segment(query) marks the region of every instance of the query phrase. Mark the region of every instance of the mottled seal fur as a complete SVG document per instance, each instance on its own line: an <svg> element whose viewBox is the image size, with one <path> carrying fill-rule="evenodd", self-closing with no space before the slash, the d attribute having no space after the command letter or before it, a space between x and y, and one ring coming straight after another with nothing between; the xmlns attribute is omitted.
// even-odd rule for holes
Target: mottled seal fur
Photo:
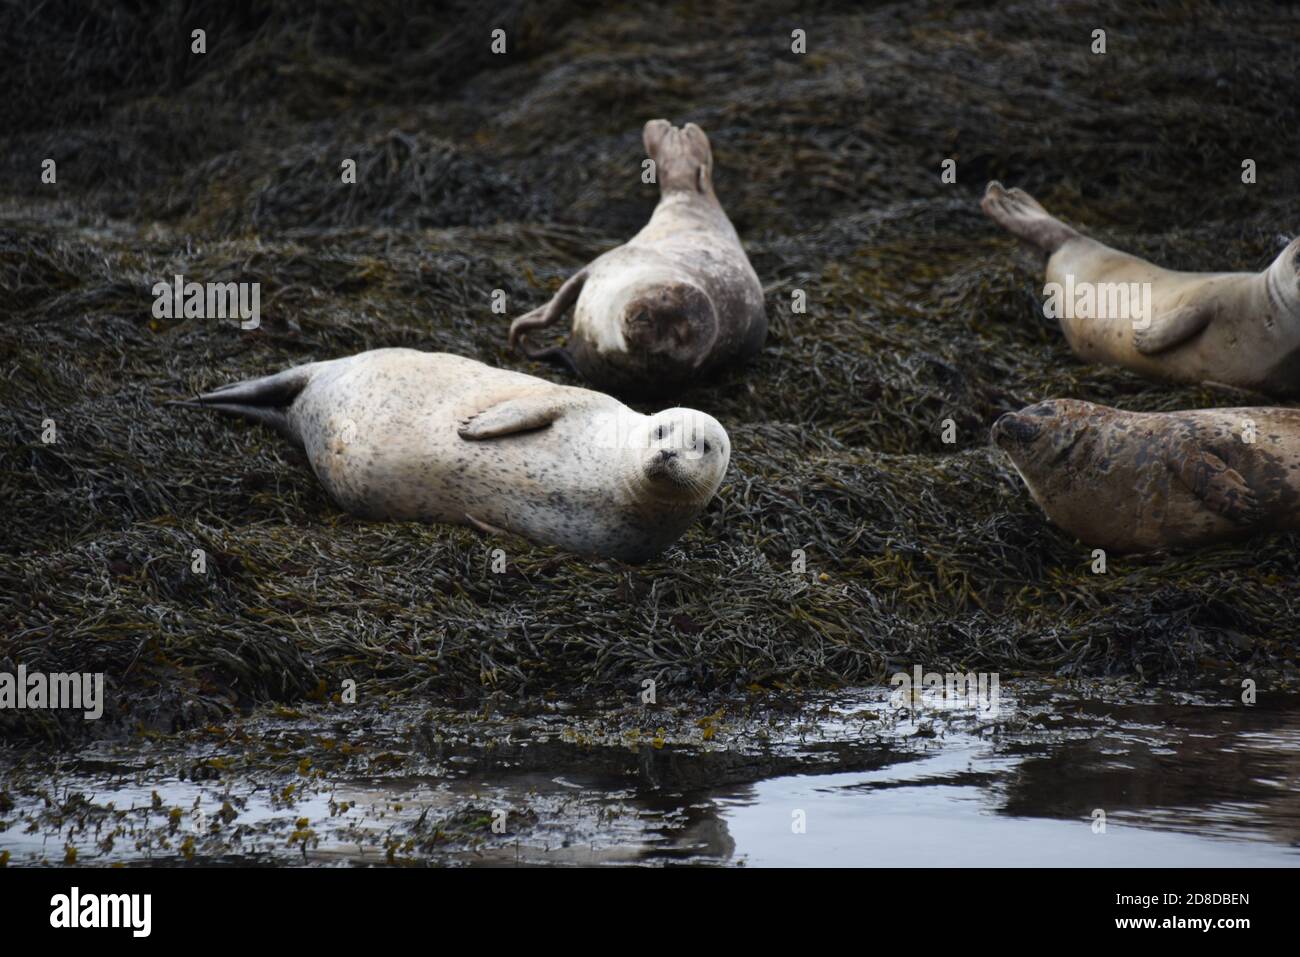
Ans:
<svg viewBox="0 0 1300 957"><path fill-rule="evenodd" d="M627 243L604 253L567 280L549 303L513 321L508 342L533 358L559 358L595 387L626 395L667 395L724 364L746 358L760 351L766 338L767 324L762 288L733 227L714 192L712 151L705 133L693 123L679 129L662 119L647 122L643 136L646 152L654 162L662 197L647 225ZM555 323L572 306L575 312L567 348L534 349L526 344L526 333Z"/></svg>
<svg viewBox="0 0 1300 957"><path fill-rule="evenodd" d="M1088 544L1122 552L1186 548L1246 537L1264 531L1300 528L1300 410L1280 408L1237 408L1137 414L1077 400L1053 399L1001 416L992 428L992 440L1009 455L1033 497L1053 522Z"/></svg>
<svg viewBox="0 0 1300 957"><path fill-rule="evenodd" d="M1147 377L1184 382L1216 382L1281 396L1300 395L1300 238L1289 244L1268 268L1258 273L1195 273L1167 270L1089 238L1052 216L1030 194L991 182L981 203L983 210L1000 225L1047 255L1045 282L1065 285L1092 284L1150 284L1150 316L1099 317L1100 309L1059 318L1064 333L1074 352L1084 360L1124 366Z"/></svg>
<svg viewBox="0 0 1300 957"><path fill-rule="evenodd" d="M717 491L729 462L730 442L720 423L704 413L678 408L647 417L606 395L491 367L460 356L393 348L299 366L271 376L230 385L186 403L238 414L273 426L302 446L325 489L342 508L366 518L471 524L489 531L507 531L583 554L641 562L661 552L682 535Z"/></svg>

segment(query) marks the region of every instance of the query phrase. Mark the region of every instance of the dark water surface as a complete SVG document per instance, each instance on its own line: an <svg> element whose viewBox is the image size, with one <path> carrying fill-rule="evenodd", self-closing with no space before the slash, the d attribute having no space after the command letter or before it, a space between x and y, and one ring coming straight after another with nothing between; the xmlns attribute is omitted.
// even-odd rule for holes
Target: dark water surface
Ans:
<svg viewBox="0 0 1300 957"><path fill-rule="evenodd" d="M738 702L708 716L672 710L543 708L529 714L386 711L288 711L153 744L86 749L53 770L39 759L4 765L0 844L11 865L77 862L544 865L585 864L1131 866L1293 866L1300 863L1300 702L1295 698L1243 706L1226 690L1220 700L1110 686L1007 681L996 708L911 712L894 708L887 689L868 689L763 708Z"/></svg>

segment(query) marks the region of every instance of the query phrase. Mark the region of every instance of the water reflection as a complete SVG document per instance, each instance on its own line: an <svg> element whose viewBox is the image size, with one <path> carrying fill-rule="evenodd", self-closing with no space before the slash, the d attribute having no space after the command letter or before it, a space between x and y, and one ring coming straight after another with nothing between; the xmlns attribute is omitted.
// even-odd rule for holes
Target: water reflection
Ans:
<svg viewBox="0 0 1300 957"><path fill-rule="evenodd" d="M0 844L14 865L63 862L71 846L79 863L139 862L420 863L483 865L607 864L1152 866L1300 864L1300 701L1290 699L1272 707L1081 689L1022 683L1004 691L999 714L962 711L917 714L891 712L886 688L800 701L800 708L736 714L705 737L689 714L652 743L627 727L639 712L531 713L483 723L399 713L354 717L329 730L323 714L239 731L246 756L261 742L279 770L235 762L238 752L194 746L186 753L88 752L54 770L30 761L4 770L0 788L9 797ZM356 740L359 756L331 766L321 752L303 763L324 729L333 749ZM222 767L212 778L176 768Z"/></svg>

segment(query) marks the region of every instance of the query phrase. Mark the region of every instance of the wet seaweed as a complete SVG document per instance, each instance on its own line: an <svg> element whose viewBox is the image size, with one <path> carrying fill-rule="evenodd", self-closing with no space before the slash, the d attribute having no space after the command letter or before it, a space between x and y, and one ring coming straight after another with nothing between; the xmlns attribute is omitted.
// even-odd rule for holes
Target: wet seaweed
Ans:
<svg viewBox="0 0 1300 957"><path fill-rule="evenodd" d="M1150 411L1260 401L1219 387L1168 386L1078 361L1037 305L1040 266L980 214L976 199L989 177L1022 186L1096 236L1179 268L1260 269L1296 231L1300 211L1294 85L1300 28L1286 8L1208 4L823 5L799 15L768 3L608 9L548 2L438 10L395 2L191 4L179 15L103 0L14 13L0 37L6 83L0 212L0 472L0 670L105 671L111 719L96 728L194 726L254 705L336 697L351 678L361 700L418 694L471 707L485 695L637 695L651 678L661 696L877 682L898 668L1140 676L1186 683L1295 678L1299 571L1294 534L1183 555L1110 559L1107 574L1093 574L1091 551L1050 526L986 434L998 414L1055 395ZM640 125L656 115L701 123L715 144L717 188L766 287L772 332L761 358L679 398L721 419L736 450L725 486L700 523L660 561L630 568L458 529L358 522L331 505L298 452L270 432L167 407L167 400L300 362L389 345L447 350L565 382L564 374L507 352L508 319L541 302L571 271L640 228L657 197L640 179ZM262 283L263 325L153 317L151 286L174 276ZM85 722L53 712L4 712L0 731L50 741L86 733ZM210 51L197 59L187 45L190 26L207 24ZM488 33L498 23L512 40L508 55L491 56ZM44 157L59 159L58 187L39 182ZM357 187L340 184L341 159L357 159ZM1093 28L1108 29L1109 53L1088 52ZM793 28L807 30L809 54L789 52ZM940 183L941 159L957 159L958 183ZM1241 184L1242 158L1257 161L1259 183ZM194 548L206 551L207 573L190 572ZM505 292L509 313L491 311L492 291ZM505 574L490 570L496 547L508 554Z"/></svg>

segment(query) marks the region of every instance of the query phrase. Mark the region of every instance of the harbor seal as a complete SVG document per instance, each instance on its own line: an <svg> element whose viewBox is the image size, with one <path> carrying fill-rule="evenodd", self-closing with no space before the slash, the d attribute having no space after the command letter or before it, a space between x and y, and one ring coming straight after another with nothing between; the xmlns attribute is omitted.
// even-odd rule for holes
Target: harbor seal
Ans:
<svg viewBox="0 0 1300 957"><path fill-rule="evenodd" d="M713 188L713 157L708 139L699 127L690 123L680 129L659 118L645 124L643 138L646 152L654 162L662 197L647 225L628 242L603 254L568 279L547 304L513 320L508 343L532 358L561 360L592 385L623 395L664 395L725 364L759 353L766 338L767 322L762 287ZM554 324L572 305L574 316L568 347L534 348L527 345L526 333Z"/></svg>
<svg viewBox="0 0 1300 957"><path fill-rule="evenodd" d="M1053 522L1086 543L1122 552L1187 548L1246 537L1263 531L1300 528L1300 410L1263 407L1197 410L1162 413L1133 413L1078 400L1052 399L1000 417L992 428L992 441L1009 455L1033 498Z"/></svg>
<svg viewBox="0 0 1300 957"><path fill-rule="evenodd" d="M1090 239L1048 213L1033 197L1019 189L1008 190L996 181L990 183L981 204L984 211L1007 230L1047 254L1045 292L1053 290L1062 329L1074 352L1083 360L1121 365L1148 377L1189 383L1215 382L1281 396L1300 395L1300 238L1290 243L1268 268L1258 273L1193 273L1168 270ZM1134 308L1134 295L1145 308Z"/></svg>
<svg viewBox="0 0 1300 957"><path fill-rule="evenodd" d="M728 434L716 420L701 412L679 408L642 416L607 395L494 368L456 355L393 347L296 367L277 374L229 385L182 404L237 414L270 425L301 446L328 494L344 509L365 518L470 524L490 532L507 531L578 553L637 562L652 558L678 539L698 516L720 486L731 454Z"/></svg>

